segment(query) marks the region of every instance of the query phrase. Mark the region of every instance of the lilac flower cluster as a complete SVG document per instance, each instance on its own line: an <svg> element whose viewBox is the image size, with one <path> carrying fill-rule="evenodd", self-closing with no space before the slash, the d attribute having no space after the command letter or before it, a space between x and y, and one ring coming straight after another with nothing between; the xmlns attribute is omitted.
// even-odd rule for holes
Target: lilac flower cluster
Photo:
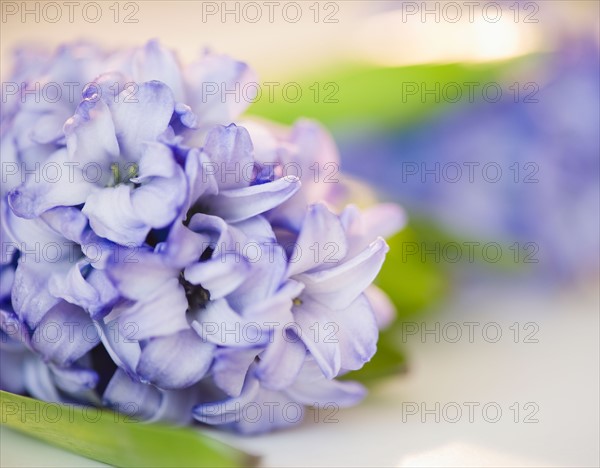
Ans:
<svg viewBox="0 0 600 468"><path fill-rule="evenodd" d="M90 44L67 45L50 58L27 48L18 54L12 82L20 84L19 93L4 93L1 121L2 190L0 199L2 222L0 388L45 400L102 404L145 420L166 420L178 423L198 421L251 434L297 423L302 417L289 418L282 409L291 403L302 410L309 405L353 405L366 394L361 384L334 378L362 367L375 353L379 328L390 321L394 310L386 296L372 285L388 249L383 238L399 229L404 219L398 206L381 203L360 211L355 205L343 206L351 191L345 182L326 183L313 168L339 162L335 144L318 124L301 120L291 130L276 128L268 123L239 121L246 102L202 93L207 80L229 86L254 80L253 72L243 63L208 52L188 67L181 67L175 55L153 40L143 48L107 53ZM35 91L41 84L58 83L61 99L40 99ZM243 415L248 403L259 408L251 420ZM291 162L300 170L292 176L283 169ZM54 246L52 256L43 249Z"/></svg>

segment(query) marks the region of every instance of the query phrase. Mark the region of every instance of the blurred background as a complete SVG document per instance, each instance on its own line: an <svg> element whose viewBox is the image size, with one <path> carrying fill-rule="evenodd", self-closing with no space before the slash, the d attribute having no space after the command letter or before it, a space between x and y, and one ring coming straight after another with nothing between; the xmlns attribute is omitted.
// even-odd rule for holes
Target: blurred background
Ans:
<svg viewBox="0 0 600 468"><path fill-rule="evenodd" d="M0 74L8 75L15 47L30 43L51 47L84 37L112 47L141 44L154 36L178 52L183 62L192 60L205 46L251 63L263 84L274 83L250 108L247 115L290 124L300 117L317 118L331 131L340 148L343 173L371 185L379 198L401 203L409 213L409 225L390 242L392 249L378 283L390 294L398 310L398 320L383 334L378 357L361 372L374 383L365 405L339 413L339 424L306 424L298 430L246 440L226 437L230 441L265 456L267 466L349 465L422 466L599 466L599 382L598 283L600 271L600 4L596 1L407 2L403 1L212 2L156 1L82 3L71 12L63 2L2 2ZM2 429L2 466L79 465L88 462ZM477 408L471 422L466 411L469 402L501 408L502 416L496 421ZM457 404L465 413L456 422L442 409ZM38 449L24 458L22 449L29 446Z"/></svg>

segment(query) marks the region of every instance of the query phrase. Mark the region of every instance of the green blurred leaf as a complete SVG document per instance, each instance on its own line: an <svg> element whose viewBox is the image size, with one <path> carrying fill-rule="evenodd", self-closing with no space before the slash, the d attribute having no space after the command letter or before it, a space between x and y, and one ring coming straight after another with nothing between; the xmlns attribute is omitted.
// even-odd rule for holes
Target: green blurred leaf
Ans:
<svg viewBox="0 0 600 468"><path fill-rule="evenodd" d="M146 424L135 422L125 415L95 408L41 402L33 399L0 391L1 422L8 427L35 437L80 455L112 465L128 467L221 467L256 466L258 459L192 429L155 424Z"/></svg>
<svg viewBox="0 0 600 468"><path fill-rule="evenodd" d="M287 100L283 91L283 82L273 93L272 99L266 91L250 108L247 114L271 119L281 123L290 124L300 117L317 119L334 131L339 126L363 128L374 127L380 130L389 127L397 128L409 124L413 124L436 112L441 112L446 106L469 101L469 94L463 84L467 82L486 83L490 81L510 81L506 74L528 58L521 58L508 61L473 64L443 64L400 67L378 67L367 65L345 65L295 80L303 92L297 102L290 102L296 95L290 89ZM458 83L465 91L457 103L443 103L431 96L422 103L422 93L410 93L411 84L423 85L424 89L434 90L437 85L442 89L448 83ZM477 96L481 97L481 86Z"/></svg>
<svg viewBox="0 0 600 468"><path fill-rule="evenodd" d="M398 310L398 320L402 320L413 315L422 313L441 301L448 294L450 287L450 273L445 265L432 261L426 258L424 262L420 255L408 255L407 244L425 246L441 241L447 235L430 224L412 218L408 226L388 241L390 249L385 262L375 283L386 292Z"/></svg>

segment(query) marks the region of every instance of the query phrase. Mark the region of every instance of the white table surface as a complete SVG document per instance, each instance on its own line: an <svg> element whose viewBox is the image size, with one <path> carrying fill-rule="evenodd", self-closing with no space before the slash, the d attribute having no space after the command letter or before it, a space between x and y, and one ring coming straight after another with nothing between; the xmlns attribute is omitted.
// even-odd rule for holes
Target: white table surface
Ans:
<svg viewBox="0 0 600 468"><path fill-rule="evenodd" d="M362 405L338 412L336 424L307 422L299 428L259 437L247 438L218 434L220 438L263 457L264 466L599 466L599 301L596 284L588 288L558 292L534 292L503 287L479 287L452 300L441 312L427 320L440 322L440 331L449 322L456 322L467 332L464 322L478 322L471 344L467 335L454 344L443 340L436 344L434 335L426 335L425 344L418 334L411 337L407 344L410 354L410 371L406 375L386 380L377 386ZM3 428L0 434L1 467L32 466L103 466ZM538 323L537 343L515 342L511 324ZM446 421L441 411L439 423L430 414L423 423L420 415L409 415L404 409L412 402L430 408L447 405ZM481 333L483 324L497 322L504 335L497 343L486 342ZM502 415L497 423L486 422L481 409L487 402L502 408ZM524 411L523 405L529 401L537 405L536 423L522 422L532 407ZM454 417L453 404L459 405L464 412L457 423L448 422ZM519 423L514 422L514 411L509 408L516 402L520 405ZM471 422L464 402L476 404ZM455 336L450 325L445 329L450 340ZM494 419L494 408L488 407L487 417ZM494 338L490 328L488 338Z"/></svg>

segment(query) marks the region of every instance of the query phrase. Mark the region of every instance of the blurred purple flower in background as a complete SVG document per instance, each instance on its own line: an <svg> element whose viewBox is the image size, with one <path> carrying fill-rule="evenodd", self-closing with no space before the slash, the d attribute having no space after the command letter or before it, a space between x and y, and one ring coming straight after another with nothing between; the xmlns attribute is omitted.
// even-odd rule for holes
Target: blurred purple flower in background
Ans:
<svg viewBox="0 0 600 468"><path fill-rule="evenodd" d="M143 48L106 53L89 44L64 45L50 60L23 49L17 61L13 82L26 84L28 91L5 86L7 104L2 112L2 255L0 388L47 400L101 403L144 419L189 423L192 418L251 434L300 422L306 404L352 405L366 394L361 384L336 381L334 377L363 366L375 353L379 327L389 322L391 307L384 294L371 285L389 249L381 236L391 235L403 225L403 214L395 204L376 205L361 212L355 206L344 207L352 192L343 181L330 184L308 168L340 163L332 139L317 124L302 120L289 133L265 123L248 123L248 131L238 119L248 102L207 94L205 84L227 85L253 79L248 67L227 57L208 54L184 69L172 53L153 40ZM36 83L55 83L61 87L61 99L53 102L35 96ZM243 419L243 402L263 405L263 416L254 422ZM278 405L293 402L299 408L299 417L289 420ZM46 248L54 246L58 254L50 256ZM292 162L299 172L286 173Z"/></svg>
<svg viewBox="0 0 600 468"><path fill-rule="evenodd" d="M433 219L461 238L485 242L518 243L522 247L531 242L527 254L540 263L534 266L537 277L568 280L578 276L597 275L600 240L599 227L593 214L600 210L600 143L598 139L600 87L600 68L597 38L585 39L566 40L561 49L535 60L538 91L533 87L523 90L515 103L515 93L505 92L499 103L479 102L463 105L451 104L425 122L392 132L342 136L340 140L347 170L374 184L389 197L401 199L408 209Z"/></svg>

